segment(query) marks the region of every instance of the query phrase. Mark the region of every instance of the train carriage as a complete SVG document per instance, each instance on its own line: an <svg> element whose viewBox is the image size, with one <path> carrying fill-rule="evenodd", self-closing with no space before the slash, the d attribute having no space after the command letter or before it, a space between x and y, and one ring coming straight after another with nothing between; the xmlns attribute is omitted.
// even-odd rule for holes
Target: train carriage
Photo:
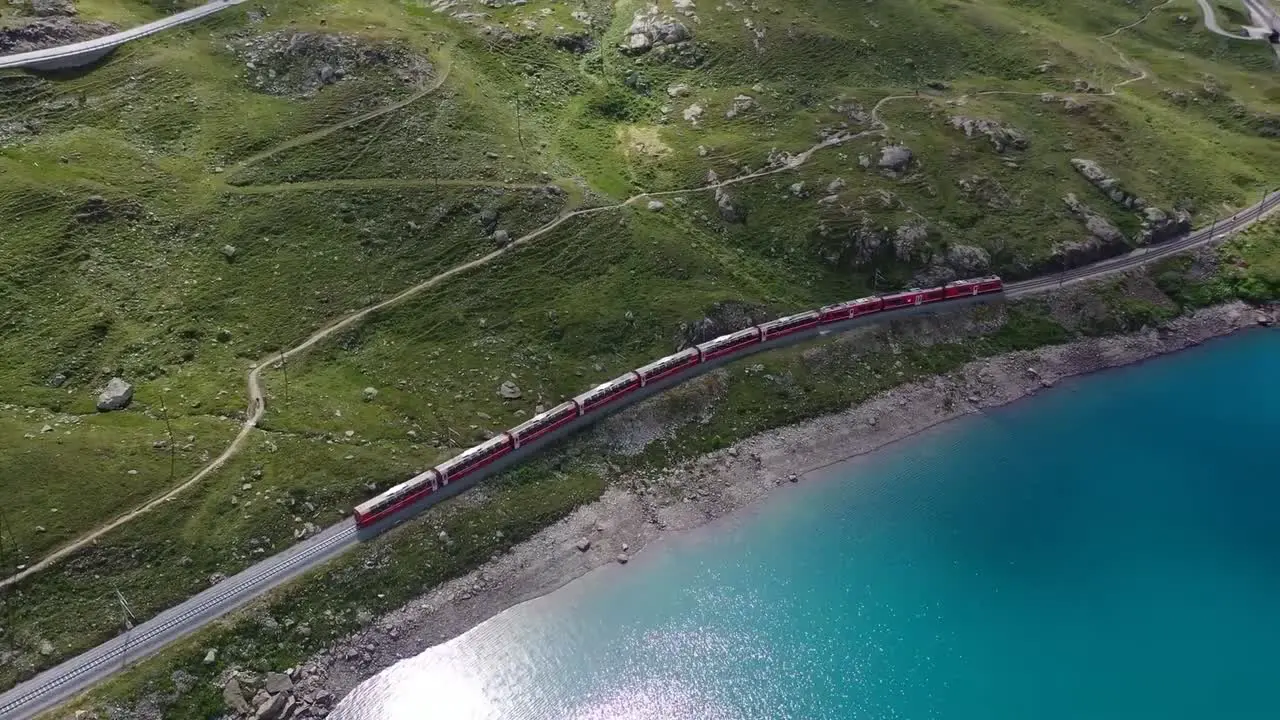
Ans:
<svg viewBox="0 0 1280 720"><path fill-rule="evenodd" d="M820 311L809 311L762 323L756 327L761 329L762 342L805 330L817 326L820 320Z"/></svg>
<svg viewBox="0 0 1280 720"><path fill-rule="evenodd" d="M435 467L440 474L442 484L446 485L457 481L470 473L495 461L513 449L513 442L508 432L504 432L499 435L471 448Z"/></svg>
<svg viewBox="0 0 1280 720"><path fill-rule="evenodd" d="M513 443L513 449L519 448L563 426L578 417L578 407L573 401L568 401L537 415L512 429L507 433L511 436Z"/></svg>
<svg viewBox="0 0 1280 720"><path fill-rule="evenodd" d="M620 397L633 391L640 387L640 377L638 373L630 370L627 374L604 383L583 394L577 396L572 400L577 404L580 415L585 414L602 405L612 402Z"/></svg>
<svg viewBox="0 0 1280 720"><path fill-rule="evenodd" d="M665 357L641 367L636 370L640 377L641 385L644 386L680 372L699 363L701 359L696 348L689 348L680 352Z"/></svg>
<svg viewBox="0 0 1280 720"><path fill-rule="evenodd" d="M761 342L761 331L756 325L742 330L721 336L696 346L703 364L715 358L732 353L746 346Z"/></svg>
<svg viewBox="0 0 1280 720"><path fill-rule="evenodd" d="M944 288L940 287L925 290L919 289L914 289L894 294L883 296L883 309L888 310L912 306L916 306L939 301L946 299Z"/></svg>
<svg viewBox="0 0 1280 720"><path fill-rule="evenodd" d="M873 296L854 300L824 307L820 310L820 322L826 324L851 319L880 311L883 307L883 299L877 296Z"/></svg>
<svg viewBox="0 0 1280 720"><path fill-rule="evenodd" d="M357 526L362 527L377 521L430 494L440 487L440 474L435 468L431 468L410 479L395 486L373 498L356 506L354 513Z"/></svg>
<svg viewBox="0 0 1280 720"><path fill-rule="evenodd" d="M565 426L577 418L642 387L685 371L698 364L736 353L749 346L822 324L838 322L883 311L1004 291L1003 280L996 275L953 282L941 287L911 290L882 296L862 298L775 320L721 336L656 361L600 385L450 459L357 506L355 512L357 525L363 527L413 504L440 488L494 462L511 452Z"/></svg>

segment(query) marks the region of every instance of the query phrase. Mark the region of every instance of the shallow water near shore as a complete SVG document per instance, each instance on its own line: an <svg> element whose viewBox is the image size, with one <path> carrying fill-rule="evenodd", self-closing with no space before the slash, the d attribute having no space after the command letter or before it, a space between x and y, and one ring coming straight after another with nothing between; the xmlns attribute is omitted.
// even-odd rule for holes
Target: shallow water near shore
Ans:
<svg viewBox="0 0 1280 720"><path fill-rule="evenodd" d="M1253 331L1148 362L1072 381L1032 399L958 421L827 470L731 518L652 545L626 565L602 568L541 599L515 607L455 639L396 665L356 689L331 716L343 720L563 719L916 718L999 719L1273 717L1280 634L1280 521L1280 331Z"/></svg>

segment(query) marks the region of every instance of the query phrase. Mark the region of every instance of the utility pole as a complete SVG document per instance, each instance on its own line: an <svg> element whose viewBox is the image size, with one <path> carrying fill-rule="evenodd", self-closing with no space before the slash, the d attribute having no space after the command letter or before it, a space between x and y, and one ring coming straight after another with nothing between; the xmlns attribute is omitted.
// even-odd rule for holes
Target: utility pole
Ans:
<svg viewBox="0 0 1280 720"><path fill-rule="evenodd" d="M516 115L517 131L518 141L521 149L522 161L526 160L526 154L525 145L523 141L521 119L521 95L518 90L515 97Z"/></svg>
<svg viewBox="0 0 1280 720"><path fill-rule="evenodd" d="M0 643L6 643L11 650L15 645L16 626L13 618L14 608L10 598L11 590L3 587L0 591L0 603L3 607L3 616L0 620ZM12 575L17 562L10 562L9 553L16 552L16 544L13 539L11 526L7 524L2 510L0 510L0 572L5 576ZM5 544L7 533L9 542Z"/></svg>
<svg viewBox="0 0 1280 720"><path fill-rule="evenodd" d="M115 594L122 611L122 620L125 630L125 634L124 645L121 657L121 668L127 667L127 658L128 648L131 637L131 632L136 622L136 618L125 598L118 588L114 588Z"/></svg>
<svg viewBox="0 0 1280 720"><path fill-rule="evenodd" d="M283 401L287 406L288 393L287 355L281 350L280 359L280 363L283 371L284 387L284 397ZM438 185L438 178L437 180L437 187Z"/></svg>
<svg viewBox="0 0 1280 720"><path fill-rule="evenodd" d="M176 476L176 451L174 435L169 416L167 412L167 408L162 390L160 397L160 403L168 436L168 447L170 459L170 482L172 483Z"/></svg>

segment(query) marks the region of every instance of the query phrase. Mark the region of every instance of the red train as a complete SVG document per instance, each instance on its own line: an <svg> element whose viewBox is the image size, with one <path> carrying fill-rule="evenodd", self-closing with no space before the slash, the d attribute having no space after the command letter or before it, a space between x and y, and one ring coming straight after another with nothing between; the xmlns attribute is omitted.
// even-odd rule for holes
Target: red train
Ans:
<svg viewBox="0 0 1280 720"><path fill-rule="evenodd" d="M939 287L857 299L769 321L719 337L655 361L602 384L536 416L404 482L357 506L355 512L357 526L367 526L494 462L511 452L557 430L581 416L605 408L645 386L683 373L698 365L737 353L747 348L823 325L842 322L873 314L1003 291L1003 282L998 276L977 279L958 281Z"/></svg>

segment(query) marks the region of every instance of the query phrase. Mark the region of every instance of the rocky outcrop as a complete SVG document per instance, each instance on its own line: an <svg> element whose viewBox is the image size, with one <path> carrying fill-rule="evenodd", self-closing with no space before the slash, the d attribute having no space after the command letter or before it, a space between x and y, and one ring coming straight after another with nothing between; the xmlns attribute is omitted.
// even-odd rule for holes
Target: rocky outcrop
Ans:
<svg viewBox="0 0 1280 720"><path fill-rule="evenodd" d="M1189 213L1179 209L1171 212L1167 212L1157 207L1150 206L1143 209L1140 215L1142 226L1137 239L1138 243L1142 245L1159 243L1167 241L1190 231L1192 226L1192 220Z"/></svg>
<svg viewBox="0 0 1280 720"><path fill-rule="evenodd" d="M1109 175L1099 164L1092 160L1081 158L1072 158L1070 163L1083 177L1114 202L1128 209L1143 209L1147 203L1141 198L1125 190L1119 180Z"/></svg>
<svg viewBox="0 0 1280 720"><path fill-rule="evenodd" d="M31 14L37 17L66 16L67 17L76 15L77 10L72 0L30 0Z"/></svg>
<svg viewBox="0 0 1280 720"><path fill-rule="evenodd" d="M910 148L902 144L893 144L881 147L881 155L877 163L878 167L891 174L899 174L905 171L913 161L914 156Z"/></svg>
<svg viewBox="0 0 1280 720"><path fill-rule="evenodd" d="M674 339L674 346L679 350L707 341L723 334L733 332L762 322L772 317L767 309L758 305L736 301L726 301L716 303L706 310L703 317L690 323L681 323Z"/></svg>
<svg viewBox="0 0 1280 720"><path fill-rule="evenodd" d="M1013 205L1012 199L1001 183L994 178L982 175L972 175L958 179L957 183L966 199L983 205L991 209L1005 209Z"/></svg>
<svg viewBox="0 0 1280 720"><path fill-rule="evenodd" d="M98 410L104 412L120 410L128 406L132 399L134 390L132 385L119 377L113 377L99 396L96 405Z"/></svg>
<svg viewBox="0 0 1280 720"><path fill-rule="evenodd" d="M1071 160L1072 165L1092 184L1114 202L1127 209L1136 210L1143 226L1135 240L1139 245L1163 242L1191 230L1191 215L1185 211L1178 209L1167 211L1151 205L1144 199L1125 190L1117 179L1109 176L1095 161L1077 158ZM1080 205L1073 196L1068 196L1068 206ZM1090 227L1092 233L1099 235L1095 230L1104 229ZM1077 215L1082 214L1073 207Z"/></svg>
<svg viewBox="0 0 1280 720"><path fill-rule="evenodd" d="M947 248L946 252L932 257L932 261L927 267L913 275L911 284L916 287L927 287L939 285L959 279L980 276L986 273L990 268L990 257L986 250L975 246L956 244Z"/></svg>
<svg viewBox="0 0 1280 720"><path fill-rule="evenodd" d="M81 22L65 16L43 17L24 25L0 29L0 54L15 54L38 50L94 39L118 32L119 28L112 24L100 21Z"/></svg>
<svg viewBox="0 0 1280 720"><path fill-rule="evenodd" d="M952 116L949 121L952 127L963 132L970 139L982 136L986 136L996 151L1001 153L1011 149L1024 150L1029 143L1025 135L1015 128L1003 125L993 120L960 116Z"/></svg>
<svg viewBox="0 0 1280 720"><path fill-rule="evenodd" d="M562 50L565 50L574 54L584 54L593 51L596 46L595 40L589 33L583 32L578 32L574 33L566 33L554 36L551 41L554 46Z"/></svg>
<svg viewBox="0 0 1280 720"><path fill-rule="evenodd" d="M621 49L625 54L640 55L663 46L676 46L691 40L694 35L685 24L669 15L661 14L657 5L650 5L646 8L636 12L633 21L626 31Z"/></svg>
<svg viewBox="0 0 1280 720"><path fill-rule="evenodd" d="M732 223L741 223L746 221L746 211L737 203L735 198L725 186L716 184L720 181L718 175L713 171L708 171L707 180L708 184L715 184L714 197L719 215L724 221Z"/></svg>
<svg viewBox="0 0 1280 720"><path fill-rule="evenodd" d="M1065 241L1056 243L1051 247L1048 259L1037 269L1048 271L1062 270L1076 267L1120 254L1129 249L1129 245L1125 236L1111 221L1094 211L1072 194L1064 196L1064 202L1072 213L1083 222L1089 233L1087 238L1077 241Z"/></svg>
<svg viewBox="0 0 1280 720"><path fill-rule="evenodd" d="M415 52L402 43L374 41L354 35L281 30L240 40L233 48L247 71L246 76L252 86L270 95L298 97L310 97L324 87L363 75L373 74L393 77L407 84L419 85L432 75L432 67L426 57Z"/></svg>
<svg viewBox="0 0 1280 720"><path fill-rule="evenodd" d="M932 252L929 242L930 233L927 224L921 221L906 223L895 230L892 241L892 245L895 258L900 262L912 265L916 265L928 261Z"/></svg>

